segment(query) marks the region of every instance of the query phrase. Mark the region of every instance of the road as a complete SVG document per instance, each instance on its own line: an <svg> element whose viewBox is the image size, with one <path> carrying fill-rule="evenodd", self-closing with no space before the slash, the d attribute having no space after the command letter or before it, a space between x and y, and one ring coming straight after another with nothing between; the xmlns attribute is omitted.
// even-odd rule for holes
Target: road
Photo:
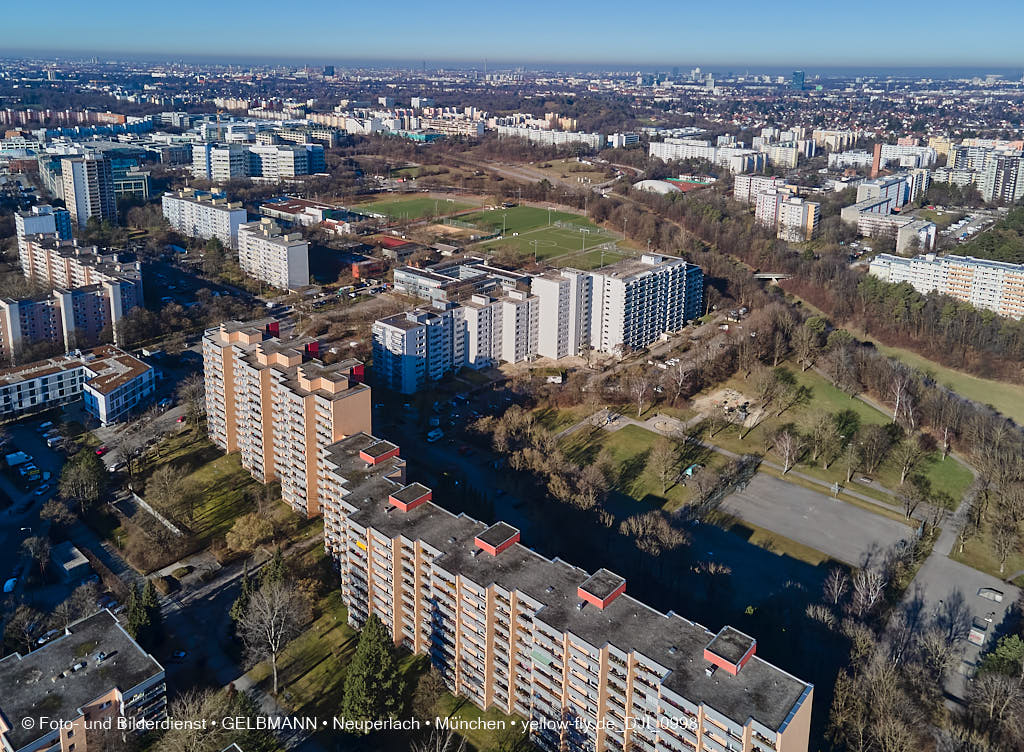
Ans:
<svg viewBox="0 0 1024 752"><path fill-rule="evenodd" d="M885 550L913 537L913 531L901 523L825 495L759 472L742 491L738 491L725 498L718 508L724 512L813 548L849 565L859 567Z"/></svg>

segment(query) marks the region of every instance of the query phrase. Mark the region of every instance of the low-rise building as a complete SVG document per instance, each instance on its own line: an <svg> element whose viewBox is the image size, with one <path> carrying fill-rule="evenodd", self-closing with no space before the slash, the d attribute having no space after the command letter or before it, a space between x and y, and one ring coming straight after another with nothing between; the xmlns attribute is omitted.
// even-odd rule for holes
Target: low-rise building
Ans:
<svg viewBox="0 0 1024 752"><path fill-rule="evenodd" d="M0 371L0 415L5 417L37 411L83 399L86 411L104 425L122 420L147 401L156 390L153 368L141 360L108 344L91 350L48 359Z"/></svg>
<svg viewBox="0 0 1024 752"><path fill-rule="evenodd" d="M12 653L0 661L0 748L12 752L76 752L100 741L104 719L123 719L128 733L144 732L147 724L167 718L165 669L135 642L107 609L69 625L62 634L26 655ZM53 723L40 723L43 715Z"/></svg>

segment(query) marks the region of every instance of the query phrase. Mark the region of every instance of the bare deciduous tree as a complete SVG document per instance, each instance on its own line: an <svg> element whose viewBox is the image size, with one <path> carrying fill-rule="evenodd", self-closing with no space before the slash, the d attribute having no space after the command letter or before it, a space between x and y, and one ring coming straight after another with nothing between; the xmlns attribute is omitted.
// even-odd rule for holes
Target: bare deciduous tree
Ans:
<svg viewBox="0 0 1024 752"><path fill-rule="evenodd" d="M645 373L637 373L630 377L628 384L629 393L636 405L638 418L643 413L650 389L650 379Z"/></svg>
<svg viewBox="0 0 1024 752"><path fill-rule="evenodd" d="M789 429L783 429L775 436L774 443L774 448L783 461L783 473L788 472L797 461L803 448L803 438L797 431Z"/></svg>
<svg viewBox="0 0 1024 752"><path fill-rule="evenodd" d="M845 571L837 566L831 569L826 577L824 585L824 595L827 601L833 606L837 606L847 591L849 584L849 579Z"/></svg>
<svg viewBox="0 0 1024 752"><path fill-rule="evenodd" d="M265 584L251 596L250 603L238 627L239 635L249 656L256 661L269 660L272 671L274 696L278 691L278 658L289 642L299 635L305 616L307 605L304 598L290 583L282 581L272 581Z"/></svg>

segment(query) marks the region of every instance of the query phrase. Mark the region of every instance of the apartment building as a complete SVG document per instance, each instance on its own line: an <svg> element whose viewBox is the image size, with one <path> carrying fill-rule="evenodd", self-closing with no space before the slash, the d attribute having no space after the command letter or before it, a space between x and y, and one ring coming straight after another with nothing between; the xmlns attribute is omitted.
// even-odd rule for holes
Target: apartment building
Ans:
<svg viewBox="0 0 1024 752"><path fill-rule="evenodd" d="M218 144L206 142L193 144L192 151L192 173L194 177L209 180L215 183L223 183L233 179L249 177L250 171L250 160L248 148L242 144Z"/></svg>
<svg viewBox="0 0 1024 752"><path fill-rule="evenodd" d="M279 289L292 290L309 285L308 243L302 239L301 233L282 234L280 226L272 220L265 218L259 221L240 225L238 229L238 251L240 268L247 274Z"/></svg>
<svg viewBox="0 0 1024 752"><path fill-rule="evenodd" d="M167 718L165 672L163 667L134 641L107 609L68 625L61 635L26 655L13 653L0 660L0 685L5 689L0 696L0 748L13 752L73 752L86 749L104 731L98 730L105 719L126 719L131 731L142 731L141 724ZM40 716L44 716L55 723L40 723Z"/></svg>
<svg viewBox="0 0 1024 752"><path fill-rule="evenodd" d="M488 525L435 505L430 488L408 480L397 445L361 433L338 442L329 451L322 499L325 549L339 572L350 623L360 628L372 613L383 621L396 643L429 658L449 689L483 709L495 708L531 720L531 740L543 750L642 750L646 752L692 752L696 750L736 750L740 752L807 752L813 687L756 656L757 640L729 626L715 632L671 612L662 614L626 594L626 580L603 568L591 574L558 559L549 560L521 544L519 531L504 522Z"/></svg>
<svg viewBox="0 0 1024 752"><path fill-rule="evenodd" d="M786 184L785 180L781 178L752 175L736 175L734 179L734 199L749 204L754 204L761 193L784 188Z"/></svg>
<svg viewBox="0 0 1024 752"><path fill-rule="evenodd" d="M909 180L906 175L901 174L865 181L858 185L857 196L857 203L870 199L889 199L891 203L891 210L898 210L906 203L912 200Z"/></svg>
<svg viewBox="0 0 1024 752"><path fill-rule="evenodd" d="M592 290L592 277L585 272L573 269L563 269L546 272L531 279L531 293L537 300L538 331L536 355L557 359L578 355L589 347L590 317Z"/></svg>
<svg viewBox="0 0 1024 752"><path fill-rule="evenodd" d="M790 242L804 242L810 240L816 235L820 219L820 204L790 195L778 205L777 237Z"/></svg>
<svg viewBox="0 0 1024 752"><path fill-rule="evenodd" d="M687 321L700 315L703 292L703 275L700 268L679 258L649 252L638 259L624 260L591 272L593 280L590 317L591 323L590 345L601 352L615 354L640 349L652 343L665 333L680 330Z"/></svg>
<svg viewBox="0 0 1024 752"><path fill-rule="evenodd" d="M309 174L309 159L307 150L304 146L284 145L253 145L248 147L249 153L249 175L270 180L276 180Z"/></svg>
<svg viewBox="0 0 1024 752"><path fill-rule="evenodd" d="M18 367L0 370L0 416L6 417L28 412L33 412L83 399L85 410L104 426L119 421L148 400L156 388L153 368L141 360L112 346L107 345L83 352L77 351L69 355L51 358Z"/></svg>
<svg viewBox="0 0 1024 752"><path fill-rule="evenodd" d="M935 291L969 303L975 307L994 311L1000 315L1016 319L1024 318L1024 265L993 261L963 256L926 254L908 258L881 253L871 261L869 273L891 283L907 282L924 294Z"/></svg>
<svg viewBox="0 0 1024 752"><path fill-rule="evenodd" d="M1024 196L1024 157L1018 152L1007 154L993 154L978 177L978 185L982 198L987 202L995 202L1007 204L1013 204Z"/></svg>
<svg viewBox="0 0 1024 752"><path fill-rule="evenodd" d="M310 338L280 339L277 320L267 319L248 323L233 321L205 331L203 349L208 427L211 440L227 452L239 452L242 464L259 482L281 481L283 499L296 511L311 517L320 513L319 484L322 477L325 447L344 437L371 429L371 391L363 382L363 364L351 359L328 365L319 360L319 342Z"/></svg>
<svg viewBox="0 0 1024 752"><path fill-rule="evenodd" d="M48 205L36 205L27 210L15 212L16 233L18 240L19 254L21 254L27 236L40 234L55 235L61 240L68 241L72 239L71 213L66 209L53 207Z"/></svg>
<svg viewBox="0 0 1024 752"><path fill-rule="evenodd" d="M162 206L163 214L173 229L185 235L206 240L217 238L225 247L238 248L238 228L249 220L241 202L228 202L223 194L214 194L187 188L178 191L165 193L162 198Z"/></svg>
<svg viewBox="0 0 1024 752"><path fill-rule="evenodd" d="M377 320L372 326L374 374L380 384L403 394L411 394L463 367L466 360L466 330L464 308L454 304L443 304L437 309L416 309Z"/></svg>
<svg viewBox="0 0 1024 752"><path fill-rule="evenodd" d="M63 188L63 197L73 223L80 229L85 227L89 218L116 222L117 218L116 201L111 163L100 154L88 154L83 156L65 157L61 159L61 177Z"/></svg>
<svg viewBox="0 0 1024 752"><path fill-rule="evenodd" d="M707 141L692 139L681 139L671 138L661 142L653 142L649 144L649 155L667 161L690 159L703 159L736 173L752 172L763 169L765 165L765 154L759 151L731 146L716 146Z"/></svg>
<svg viewBox="0 0 1024 752"><path fill-rule="evenodd" d="M499 138L511 137L524 139L535 143L558 146L579 143L594 149L604 148L606 138L603 134L571 131L557 131L526 127L500 125L496 127Z"/></svg>

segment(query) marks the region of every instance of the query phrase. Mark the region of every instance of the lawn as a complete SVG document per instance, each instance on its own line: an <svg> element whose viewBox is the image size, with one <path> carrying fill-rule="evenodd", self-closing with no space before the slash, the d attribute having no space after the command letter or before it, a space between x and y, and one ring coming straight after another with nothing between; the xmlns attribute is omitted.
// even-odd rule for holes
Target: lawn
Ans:
<svg viewBox="0 0 1024 752"><path fill-rule="evenodd" d="M740 536L750 543L780 556L788 556L815 566L832 561L830 557L820 551L748 522L720 512L713 512L706 521Z"/></svg>
<svg viewBox="0 0 1024 752"><path fill-rule="evenodd" d="M609 503L616 513L629 512L635 501L649 508L662 508L670 512L687 504L692 496L692 489L682 482L673 483L663 495L660 481L646 465L652 449L661 436L636 425L628 425L614 432L597 429L584 428L564 439L562 445L570 459L581 466L592 463L602 449L608 449L619 476ZM687 444L680 452L676 467L678 474L694 463L716 467L722 467L727 460L721 455L694 444Z"/></svg>
<svg viewBox="0 0 1024 752"><path fill-rule="evenodd" d="M916 214L917 218L932 222L937 226L939 230L945 229L963 216L961 212L945 211L939 212L934 210L922 209Z"/></svg>
<svg viewBox="0 0 1024 752"><path fill-rule="evenodd" d="M425 217L444 215L473 208L476 204L463 201L449 201L443 198L437 199L425 196L420 195L410 198L401 198L382 200L356 205L351 207L354 211L382 214L394 219L421 219Z"/></svg>
<svg viewBox="0 0 1024 752"><path fill-rule="evenodd" d="M768 417L744 436L740 426L729 426L716 433L714 437L704 436L708 442L737 453L763 453L767 439L775 434L784 425L794 423L799 427L808 416L819 410L833 413L843 410L850 410L856 413L862 425L887 424L890 418L864 402L850 397L836 388L814 371L801 372L798 368L788 367L798 384L812 390L809 403L786 410L780 417L770 405ZM917 469L931 481L933 488L945 491L958 503L972 482L971 471L949 456L944 460L935 453ZM812 463L806 454L804 460L794 468L805 474L830 484L837 482L846 487L845 468L837 461L828 468L823 468L820 461ZM899 469L890 462L886 462L870 476L874 482L890 490L899 486ZM890 495L872 485L853 483L850 488L889 505L898 504ZM737 375L723 385L735 389L754 401L756 391L750 380ZM781 460L770 451L766 458L778 464ZM855 478L864 477L864 472L857 472Z"/></svg>
<svg viewBox="0 0 1024 752"><path fill-rule="evenodd" d="M255 492L260 486L241 465L239 454L225 454L196 429L188 429L180 432L160 443L147 455L139 477L144 480L159 466L169 464L181 471L183 482L199 490L202 500L189 527L199 540L208 541L225 534L237 518L253 509L248 492Z"/></svg>
<svg viewBox="0 0 1024 752"><path fill-rule="evenodd" d="M1008 577L1024 570L1024 551L1019 548L1008 557L1003 573L999 573L999 565L997 557L993 553L989 526L986 526L981 535L972 538L966 543L961 554L959 544L955 545L950 557L973 568L1001 579ZM1024 574L1014 581L1019 586L1024 586Z"/></svg>
<svg viewBox="0 0 1024 752"><path fill-rule="evenodd" d="M538 424L549 431L557 433L575 424L594 411L591 407L582 405L573 407L560 409L549 407L539 408L534 411L535 418Z"/></svg>
<svg viewBox="0 0 1024 752"><path fill-rule="evenodd" d="M460 216L459 220L476 226L482 230L500 232L504 229L506 235L525 232L548 226L554 227L556 222L564 222L584 227L597 228L587 218L580 215L556 210L522 205L484 210Z"/></svg>
<svg viewBox="0 0 1024 752"><path fill-rule="evenodd" d="M592 183L603 183L609 179L604 170L600 169L600 166L584 164L570 157L569 159L553 160L542 162L532 163L529 168L544 174L553 179L576 182L579 177L587 179Z"/></svg>

